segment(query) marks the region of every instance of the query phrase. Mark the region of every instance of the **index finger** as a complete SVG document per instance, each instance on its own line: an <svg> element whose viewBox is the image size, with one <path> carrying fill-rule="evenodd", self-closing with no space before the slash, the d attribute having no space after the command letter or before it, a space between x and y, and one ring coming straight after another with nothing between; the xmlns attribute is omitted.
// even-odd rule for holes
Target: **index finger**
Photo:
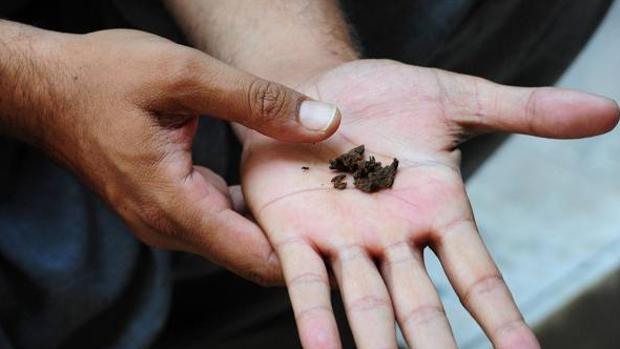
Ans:
<svg viewBox="0 0 620 349"><path fill-rule="evenodd" d="M213 262L247 279L263 285L271 285L280 283L282 275L279 261L262 230L254 223L232 210L227 188L223 179L207 169L194 166L190 173L182 180L173 180L165 176L158 183L159 189L150 198L150 207L142 209L142 216L139 221L148 226L148 235L141 237L146 241L164 248L183 250L201 255Z"/></svg>

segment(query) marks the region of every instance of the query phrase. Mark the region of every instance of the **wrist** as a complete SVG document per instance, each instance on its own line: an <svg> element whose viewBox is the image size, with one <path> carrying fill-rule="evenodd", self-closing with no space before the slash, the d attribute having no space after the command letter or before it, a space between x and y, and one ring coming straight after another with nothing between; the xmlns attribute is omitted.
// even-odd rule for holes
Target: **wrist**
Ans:
<svg viewBox="0 0 620 349"><path fill-rule="evenodd" d="M333 54L329 51L324 54L320 52L312 55L292 57L285 57L281 56L276 59L265 61L260 65L252 68L252 73L272 81L278 82L293 88L297 88L312 78L345 63L355 60L359 57L354 52L343 54Z"/></svg>
<svg viewBox="0 0 620 349"><path fill-rule="evenodd" d="M0 130L7 135L35 144L43 143L43 135L49 132L47 125L52 125L62 106L61 102L57 99L58 85L63 79L63 70L58 59L58 51L64 34L52 32L12 22L0 21L0 92L3 96L0 100Z"/></svg>
<svg viewBox="0 0 620 349"><path fill-rule="evenodd" d="M313 39L309 38L294 40L289 37L281 40L272 39L269 43L271 47L269 50L262 49L258 50L239 50L236 54L229 57L230 64L268 80L275 81L294 88L310 78L344 63L359 59L359 54L347 36L346 38L317 38Z"/></svg>
<svg viewBox="0 0 620 349"><path fill-rule="evenodd" d="M268 80L276 81L292 87L310 76L359 57L350 34L351 30L343 18L337 0L260 0L249 2L238 0L219 1L215 0L190 1L176 0L164 0L165 4L171 12L193 45L214 57L231 65Z"/></svg>

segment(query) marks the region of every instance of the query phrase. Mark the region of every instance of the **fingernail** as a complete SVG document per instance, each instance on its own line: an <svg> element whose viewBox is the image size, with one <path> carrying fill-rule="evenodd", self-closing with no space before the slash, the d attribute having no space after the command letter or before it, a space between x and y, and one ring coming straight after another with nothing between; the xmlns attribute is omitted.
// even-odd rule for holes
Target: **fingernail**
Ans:
<svg viewBox="0 0 620 349"><path fill-rule="evenodd" d="M310 100L302 101L299 112L299 120L304 128L314 131L322 131L326 130L340 117L340 113L336 105Z"/></svg>

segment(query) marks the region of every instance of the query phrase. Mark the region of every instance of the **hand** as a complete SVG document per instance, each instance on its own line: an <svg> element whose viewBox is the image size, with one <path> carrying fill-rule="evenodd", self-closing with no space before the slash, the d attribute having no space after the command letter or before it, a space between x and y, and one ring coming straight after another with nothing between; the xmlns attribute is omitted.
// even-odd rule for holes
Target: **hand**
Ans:
<svg viewBox="0 0 620 349"><path fill-rule="evenodd" d="M244 124L271 136L288 141L319 141L331 135L338 126L340 116L335 106L317 102L281 85L262 80L232 68L200 52L142 32L122 30L112 30L77 36L49 33L57 50L47 47L48 68L57 75L44 77L48 104L38 101L31 115L44 115L25 132L26 136L75 172L104 198L124 219L141 240L156 247L188 251L199 254L241 275L260 283L273 283L282 278L278 258L272 258L271 247L259 227L234 211L231 194L224 180L206 168L192 165L191 146L199 115L208 114ZM19 119L29 119L23 107ZM44 67L38 64L33 71L42 72ZM35 88L26 91L34 95Z"/></svg>
<svg viewBox="0 0 620 349"><path fill-rule="evenodd" d="M249 207L271 242L281 262L304 348L339 348L338 332L331 308L328 269L334 272L358 348L396 348L394 314L409 344L415 348L456 348L455 342L438 296L424 268L423 250L427 245L437 254L449 279L464 305L482 327L496 348L540 348L535 337L524 321L479 235L459 170L460 155L457 146L470 136L491 131L516 132L555 138L574 138L595 135L611 130L618 121L618 106L608 100L572 91L549 88L530 89L501 86L482 79L391 62L370 60L348 63L310 78L298 87L315 98L339 104L343 117L339 131L327 141L313 145L287 144L271 140L252 132L246 133L242 174L242 185ZM400 164L393 188L370 194L349 187L342 192L331 187L330 178L336 174L328 169L328 160L360 144L366 144L366 153L388 165L395 156Z"/></svg>

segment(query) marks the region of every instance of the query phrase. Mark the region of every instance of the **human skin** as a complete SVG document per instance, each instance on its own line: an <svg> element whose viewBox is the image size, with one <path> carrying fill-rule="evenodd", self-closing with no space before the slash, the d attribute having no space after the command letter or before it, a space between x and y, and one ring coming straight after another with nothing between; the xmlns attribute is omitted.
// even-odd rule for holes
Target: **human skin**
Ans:
<svg viewBox="0 0 620 349"><path fill-rule="evenodd" d="M72 35L42 30L12 22L0 21L0 132L38 147L70 169L95 191L126 221L138 238L153 246L197 253L249 279L261 283L281 273L277 258L270 258L272 249L259 227L234 210L234 196L222 178L206 168L192 165L191 147L199 115L209 114L227 120L241 122L266 134L283 140L312 142L324 139L332 134L339 125L339 114L334 105L320 104L293 90L233 68L199 51L143 32L127 30L110 30L81 35ZM327 115L327 123L318 123L320 115ZM315 111L321 105L322 114Z"/></svg>
<svg viewBox="0 0 620 349"><path fill-rule="evenodd" d="M267 235L281 263L304 348L339 348L340 342L330 302L329 271L334 272L358 348L396 348L394 320L398 322L411 348L456 348L456 344L438 296L423 266L423 249L429 246L438 257L460 300L484 330L496 348L539 348L538 342L520 314L503 279L480 238L459 169L460 155L457 145L478 134L497 131L521 133L552 138L579 138L607 132L618 123L618 107L612 100L569 90L549 88L526 89L499 85L479 78L381 60L358 60L334 1L198 1L168 0L168 5L196 46L236 66L296 88L316 98L338 104L343 115L341 129L330 140L314 145L293 145L271 140L239 126L238 130L244 145L242 184L248 207ZM366 144L366 152L387 163L396 156L401 162L393 189L371 194L353 190L337 191L328 183L333 173L327 169L328 160L360 144ZM302 171L300 166L310 166L310 171Z"/></svg>

